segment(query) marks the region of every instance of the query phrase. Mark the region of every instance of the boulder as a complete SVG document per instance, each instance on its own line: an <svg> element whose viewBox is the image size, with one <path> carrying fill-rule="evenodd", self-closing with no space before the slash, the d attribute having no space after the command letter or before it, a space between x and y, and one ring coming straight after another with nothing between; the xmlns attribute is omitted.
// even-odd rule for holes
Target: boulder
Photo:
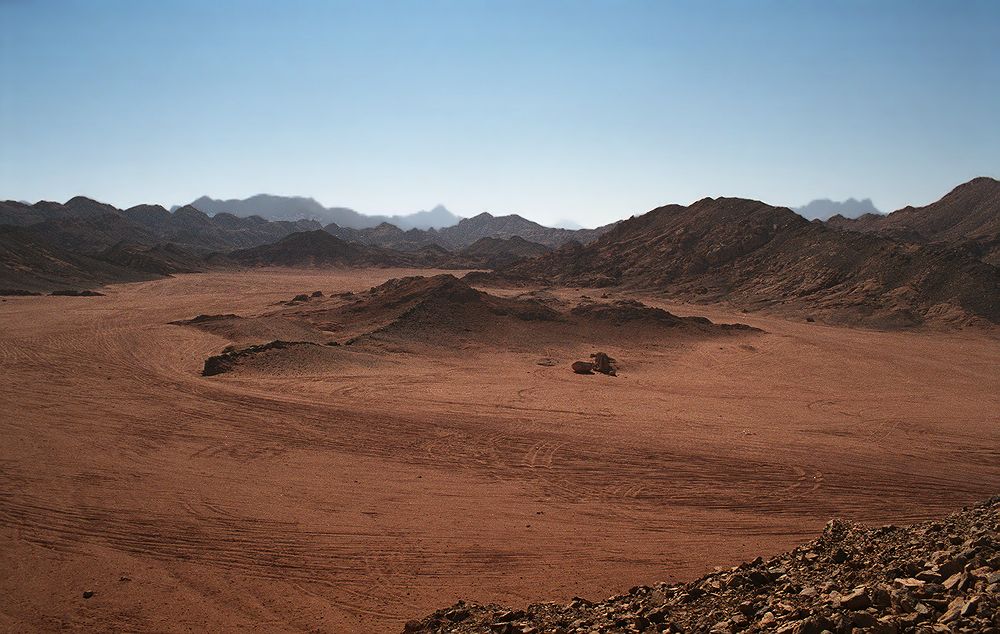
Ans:
<svg viewBox="0 0 1000 634"><path fill-rule="evenodd" d="M594 364L589 362L577 361L572 364L572 369L574 373L581 374L593 374Z"/></svg>
<svg viewBox="0 0 1000 634"><path fill-rule="evenodd" d="M612 376L616 376L616 371L613 364L615 360L602 351L591 355L593 362L593 369L598 372Z"/></svg>

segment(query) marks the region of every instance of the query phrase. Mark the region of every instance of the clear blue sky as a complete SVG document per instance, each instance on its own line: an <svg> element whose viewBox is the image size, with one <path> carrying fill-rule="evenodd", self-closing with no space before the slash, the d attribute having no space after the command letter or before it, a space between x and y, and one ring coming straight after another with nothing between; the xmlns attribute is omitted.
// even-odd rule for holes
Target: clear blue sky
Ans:
<svg viewBox="0 0 1000 634"><path fill-rule="evenodd" d="M591 226L672 202L687 203L705 196L740 195L793 206L817 197L871 197L882 210L930 202L970 177L1000 173L1000 2L840 1L485 1L337 2L0 0L0 199L63 200L80 193L124 207L141 202L182 203L201 195L238 198L260 192L311 195L327 205L344 205L366 212L407 212L442 203L461 215L517 212L545 223L566 217Z"/></svg>

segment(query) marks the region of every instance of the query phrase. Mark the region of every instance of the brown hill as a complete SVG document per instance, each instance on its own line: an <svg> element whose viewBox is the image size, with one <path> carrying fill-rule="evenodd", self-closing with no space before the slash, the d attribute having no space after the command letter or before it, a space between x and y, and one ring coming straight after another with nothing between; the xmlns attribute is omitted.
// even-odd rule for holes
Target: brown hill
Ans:
<svg viewBox="0 0 1000 634"><path fill-rule="evenodd" d="M78 196L69 200L64 204L48 201L40 201L32 205L10 200L0 202L0 225L28 226L37 223L65 218L83 218L118 212L114 207L82 196Z"/></svg>
<svg viewBox="0 0 1000 634"><path fill-rule="evenodd" d="M560 314L538 301L498 297L475 289L451 275L445 274L431 277L410 277L390 280L356 299L344 309L344 314L383 323L372 332L413 337L426 336L432 338L444 333L495 333L504 326L511 326L510 322L557 321Z"/></svg>
<svg viewBox="0 0 1000 634"><path fill-rule="evenodd" d="M364 229L354 229L331 224L324 227L328 232L342 239L370 245L407 251L430 245L437 245L456 252L466 248L485 238L508 239L516 237L551 248L557 247L570 241L590 242L614 225L607 225L594 229L583 229L575 230L547 227L517 215L495 216L483 212L475 217L462 219L455 225L439 229L412 229L405 231L389 223L382 223L376 227Z"/></svg>
<svg viewBox="0 0 1000 634"><path fill-rule="evenodd" d="M841 231L803 219L790 210L750 200L733 198L706 199L687 207L672 204L624 221L589 245L570 244L546 256L501 269L495 278L512 281L520 279L547 280L580 286L619 286L663 292L693 301L726 301L748 309L764 308L799 316L817 314L832 322L867 324L882 327L915 325L927 321L969 322L981 319L1000 324L1000 278L997 269L955 249L901 243L882 236Z"/></svg>
<svg viewBox="0 0 1000 634"><path fill-rule="evenodd" d="M516 235L507 239L488 237L480 239L456 253L457 258L468 262L470 267L494 269L512 264L520 260L541 256L553 250L541 244L529 241Z"/></svg>
<svg viewBox="0 0 1000 634"><path fill-rule="evenodd" d="M387 266L407 264L402 255L389 250L344 241L323 230L315 230L291 234L272 244L268 244L248 249L236 250L229 254L230 258L239 264L255 266Z"/></svg>
<svg viewBox="0 0 1000 634"><path fill-rule="evenodd" d="M939 242L968 249L986 262L1000 266L1000 181L987 177L979 177L957 187L938 201L923 207L907 207L887 215L869 214L853 219L836 216L829 219L828 225L847 230L878 233L909 241L926 242Z"/></svg>
<svg viewBox="0 0 1000 634"><path fill-rule="evenodd" d="M636 301L597 302L589 299L570 307L551 295L533 292L511 297L493 295L477 289L449 274L427 277L420 276L393 279L362 293L325 294L304 292L268 314L246 317L234 315L205 315L173 323L205 330L241 345L260 346L271 340L307 342L318 346L344 344L374 353L381 350L406 351L425 346L467 353L473 350L488 353L497 349L539 353L542 349L567 357L581 353L581 346L599 345L620 346L627 342L648 346L666 343L671 345L687 339L758 332L742 324L716 324L702 317L680 317ZM328 357L332 354L300 346L266 350L271 367L295 368L294 356L308 349L314 366L318 354ZM256 355L229 354L227 370Z"/></svg>
<svg viewBox="0 0 1000 634"><path fill-rule="evenodd" d="M0 289L9 290L47 291L55 289L82 289L114 282L127 282L151 279L157 276L150 273L121 266L67 250L41 239L26 227L0 226Z"/></svg>
<svg viewBox="0 0 1000 634"><path fill-rule="evenodd" d="M503 216L494 216L488 213L483 213L471 218L462 219L455 226L444 228L439 232L446 243L442 245L451 248L461 248L471 245L481 238L508 238L517 237L552 248L557 247L571 240L588 243L608 229L612 225L591 229L571 230L544 226L515 214Z"/></svg>
<svg viewBox="0 0 1000 634"><path fill-rule="evenodd" d="M136 244L173 243L194 251L228 251L235 248L246 248L269 243L295 232L320 229L321 225L314 221L268 221L256 216L241 218L226 213L211 217L188 205L171 212L158 205L140 205L124 210L83 197L77 196L63 204L43 201L33 205L12 201L0 202L0 225L31 227L43 239L64 248L81 253L97 253L123 240Z"/></svg>
<svg viewBox="0 0 1000 634"><path fill-rule="evenodd" d="M98 215L76 216L64 216L24 227L24 229L42 240L66 250L84 254L93 255L121 242L152 245L157 242L156 236L151 232L133 223L118 213L103 213Z"/></svg>
<svg viewBox="0 0 1000 634"><path fill-rule="evenodd" d="M189 251L171 243L149 246L138 244L131 244L124 241L110 247L96 256L97 259L128 269L161 275L169 275L177 273L190 273L204 271L208 265L204 259Z"/></svg>

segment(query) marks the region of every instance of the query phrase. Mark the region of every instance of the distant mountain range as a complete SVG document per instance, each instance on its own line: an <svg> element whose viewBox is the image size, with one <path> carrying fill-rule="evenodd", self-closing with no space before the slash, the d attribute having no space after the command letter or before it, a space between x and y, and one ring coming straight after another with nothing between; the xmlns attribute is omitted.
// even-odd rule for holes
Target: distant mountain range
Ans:
<svg viewBox="0 0 1000 634"><path fill-rule="evenodd" d="M456 224L461 218L440 205L430 210L400 215L366 215L346 207L325 207L313 198L260 194L244 199L217 200L203 195L188 205L210 215L229 213L239 217L259 216L266 219L291 221L303 219L312 220L325 224L334 223L342 227L358 229L375 227L383 223L389 223L403 229L424 229L448 227Z"/></svg>
<svg viewBox="0 0 1000 634"><path fill-rule="evenodd" d="M170 212L157 205L141 205L123 210L80 196L63 203L0 201L0 291L37 291L136 280L215 267L271 265L306 266L397 266L495 269L495 273L476 273L483 280L641 289L691 301L723 301L748 310L764 308L792 316L815 316L826 321L886 327L910 326L928 322L960 324L1000 320L1000 180L982 177L959 186L935 203L920 208L908 207L887 215L867 214L853 220L837 214L825 222L807 220L789 209L740 198L707 198L688 206L668 205L614 224L586 231L546 227L516 215L499 216L483 213L440 229L401 228L388 223L358 229L310 220L276 221L221 212L211 216L189 205Z"/></svg>
<svg viewBox="0 0 1000 634"><path fill-rule="evenodd" d="M838 215L848 218L855 218L867 214L877 214L881 213L868 198L860 200L849 198L844 201L835 201L828 199L816 199L801 207L792 208L795 212L809 220L826 220L833 216Z"/></svg>
<svg viewBox="0 0 1000 634"><path fill-rule="evenodd" d="M575 230L547 227L517 215L494 216L485 212L473 217L461 219L457 224L445 228L424 230L416 229L404 230L392 224L384 223L372 228L356 229L340 226L335 223L325 226L326 231L345 240L371 245L402 250L412 250L431 245L437 245L450 250L460 250L483 238L496 238L507 239L516 237L548 247L557 247L570 241L590 242L614 225L590 229Z"/></svg>
<svg viewBox="0 0 1000 634"><path fill-rule="evenodd" d="M516 215L495 217L484 213L440 230L411 228L407 231L385 222L371 228L344 228L332 222L324 228L316 219L268 220L259 216L241 217L224 211L210 215L188 204L170 211L158 205L139 205L123 210L78 195L65 203L0 201L0 290L46 290L144 279L217 267L261 264L307 266L336 264L354 266L365 265L424 266L463 268L491 268L538 255L571 240L588 242L604 229L575 231L545 227Z"/></svg>

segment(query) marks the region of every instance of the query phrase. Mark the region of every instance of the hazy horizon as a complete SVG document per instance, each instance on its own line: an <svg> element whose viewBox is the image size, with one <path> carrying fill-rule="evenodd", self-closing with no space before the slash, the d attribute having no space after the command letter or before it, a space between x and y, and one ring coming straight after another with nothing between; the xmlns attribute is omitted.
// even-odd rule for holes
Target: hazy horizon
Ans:
<svg viewBox="0 0 1000 634"><path fill-rule="evenodd" d="M741 196L795 208L815 199L871 198L881 211L930 203L973 176L1000 176L1000 122L992 111L1000 97L1000 4L986 2L693 3L596 2L428 3L300 3L292 7L264 2L62 3L58 12L39 2L0 3L5 29L0 36L0 78L9 89L0 96L0 198L63 200L80 194L123 207L141 203L183 204L204 195L223 200L263 193L312 197L325 206L343 206L366 214L407 213L441 204L459 216L518 214L547 225L566 220L595 227L669 203L686 204L708 196Z"/></svg>

